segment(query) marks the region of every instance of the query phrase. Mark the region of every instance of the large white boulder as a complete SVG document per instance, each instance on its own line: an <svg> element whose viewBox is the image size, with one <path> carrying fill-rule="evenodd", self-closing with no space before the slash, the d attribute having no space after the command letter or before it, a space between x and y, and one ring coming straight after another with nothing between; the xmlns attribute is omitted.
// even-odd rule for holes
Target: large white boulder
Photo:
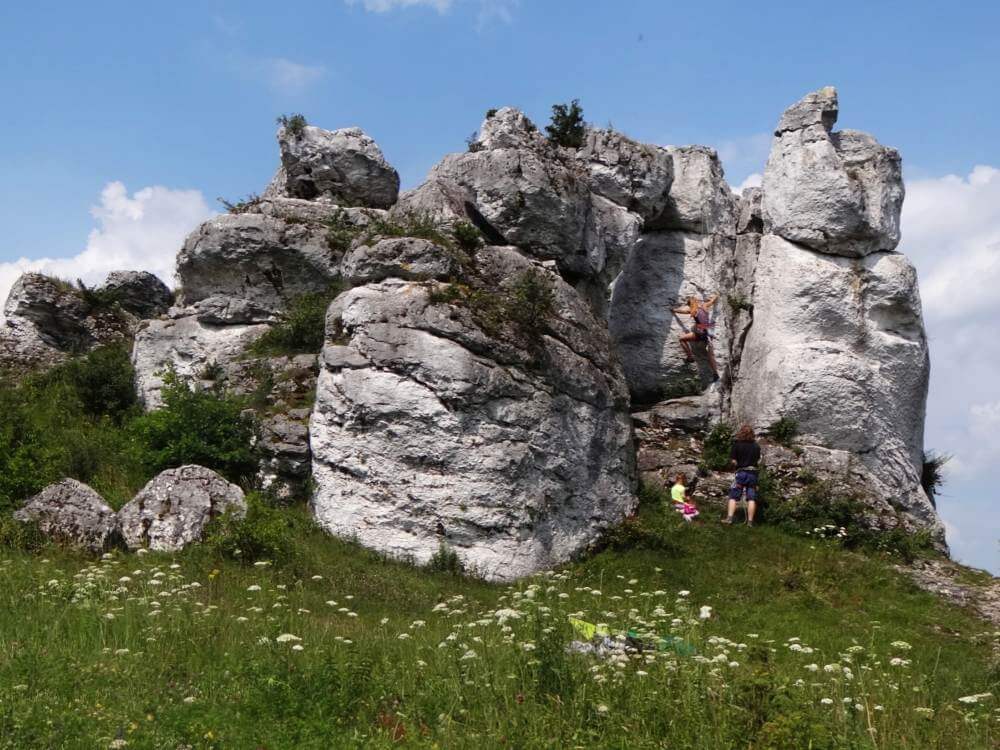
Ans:
<svg viewBox="0 0 1000 750"><path fill-rule="evenodd" d="M854 257L895 248L900 239L899 218L904 194L900 156L896 150L881 145L869 135L856 131L832 132L838 113L837 92L831 86L809 95L786 111L777 129L763 179L763 210L769 231L786 239L823 252Z"/></svg>
<svg viewBox="0 0 1000 750"><path fill-rule="evenodd" d="M375 141L360 129L355 127L330 131L307 125L296 131L286 127L279 128L278 137L281 154L282 167L266 194L269 198L278 195L308 200L327 199L343 206L363 207L387 209L395 203L399 192L399 176L395 169L389 165Z"/></svg>
<svg viewBox="0 0 1000 750"><path fill-rule="evenodd" d="M449 305L447 289L430 295L436 285L392 279L346 291L330 307L316 401L310 424L315 492L313 507L317 522L329 531L392 555L426 563L443 543L457 552L466 567L490 579L509 580L563 562L596 540L603 529L620 521L634 506L634 462L626 387L604 328L570 286L510 248L486 248L475 259L488 289L510 289L530 270L550 284L555 296L554 312L529 336L496 316L497 307L481 302Z"/></svg>
<svg viewBox="0 0 1000 750"><path fill-rule="evenodd" d="M120 509L118 515L122 536L130 549L146 548L155 551L175 552L181 550L189 544L200 540L209 521L228 512L242 518L246 512L246 503L243 491L212 470L196 465L187 465L163 471L147 483L131 501Z"/></svg>

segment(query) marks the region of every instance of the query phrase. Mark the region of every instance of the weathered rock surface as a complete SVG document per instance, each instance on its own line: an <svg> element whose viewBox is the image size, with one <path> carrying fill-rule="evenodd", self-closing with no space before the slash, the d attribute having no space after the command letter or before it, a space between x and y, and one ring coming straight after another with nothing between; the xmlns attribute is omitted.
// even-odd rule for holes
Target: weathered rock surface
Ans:
<svg viewBox="0 0 1000 750"><path fill-rule="evenodd" d="M715 150L702 146L666 147L673 161L673 176L667 208L660 217L647 223L647 229L676 229L704 234L733 235L735 222L735 199L725 179L721 163Z"/></svg>
<svg viewBox="0 0 1000 750"><path fill-rule="evenodd" d="M206 524L213 519L228 512L241 516L246 514L246 504L243 491L210 469L193 464L162 472L149 482L118 514L122 535L129 549L146 548L156 551L179 551L189 544L201 539Z"/></svg>
<svg viewBox="0 0 1000 750"><path fill-rule="evenodd" d="M666 148L635 142L614 130L588 130L585 142L577 155L583 162L590 175L590 184L593 192L637 214L645 222L654 222L660 218L669 205L669 194L674 175L674 158Z"/></svg>
<svg viewBox="0 0 1000 750"><path fill-rule="evenodd" d="M212 323L256 323L270 321L297 296L312 292L324 292L337 277L342 254L332 249L326 239L326 231L320 224L293 222L260 214L221 215L207 221L188 237L177 259L177 270L182 286L184 304L198 307L201 320Z"/></svg>
<svg viewBox="0 0 1000 750"><path fill-rule="evenodd" d="M838 113L836 91L829 87L806 97L786 111L777 130L763 180L763 208L768 230L786 239L822 252L855 257L895 248L900 239L899 220L904 193L900 157L897 151L881 145L867 134L856 131L831 132Z"/></svg>
<svg viewBox="0 0 1000 750"><path fill-rule="evenodd" d="M206 369L217 366L223 367L239 359L249 345L263 334L269 327L264 324L238 325L217 325L201 322L193 311L177 308L172 311L172 317L145 322L136 333L132 354L132 360L136 373L136 385L140 400L148 410L161 405L160 390L163 385L163 376L171 369L183 378L197 380L202 379Z"/></svg>
<svg viewBox="0 0 1000 750"><path fill-rule="evenodd" d="M25 273L12 286L4 308L4 318L0 324L0 368L18 372L50 367L72 355L85 352L95 347L128 339L138 322L138 318L116 301L39 273Z"/></svg>
<svg viewBox="0 0 1000 750"><path fill-rule="evenodd" d="M705 300L722 286L723 277L731 274L735 244L732 238L679 231L645 233L636 245L614 286L608 324L622 361L633 398L638 403L651 403L663 399L700 393L712 380L702 343L695 346L697 356L694 364L687 363L677 338L691 328L691 317L673 315L672 309L685 303L691 294ZM721 371L727 367L729 334L723 316L716 314L715 353ZM724 297L717 303L720 308L728 303Z"/></svg>
<svg viewBox="0 0 1000 750"><path fill-rule="evenodd" d="M506 287L531 267L548 278L555 294L555 314L546 319L537 337L527 339L513 332L488 334L476 322L474 311L463 306L431 303L429 285L392 279L353 289L337 298L328 312L328 334L310 427L316 492L312 507L322 527L390 554L426 562L443 542L457 552L466 566L492 579L510 579L559 563L594 541L600 530L620 520L634 505L634 467L625 382L610 350L609 337L581 299L555 275L538 268L512 248L487 248L478 254L476 264L498 289Z"/></svg>
<svg viewBox="0 0 1000 750"><path fill-rule="evenodd" d="M143 271L116 271L109 273L102 285L95 290L97 293L115 301L126 311L141 319L151 318L165 313L173 303L173 295L169 288L154 274Z"/></svg>
<svg viewBox="0 0 1000 750"><path fill-rule="evenodd" d="M118 538L118 523L116 514L100 495L87 485L73 479L68 478L49 486L27 501L25 505L13 514L16 519L25 522L35 522L46 536L58 542L97 553L105 551Z"/></svg>
<svg viewBox="0 0 1000 750"><path fill-rule="evenodd" d="M266 193L267 197L284 196L309 200L326 197L339 205L388 209L397 201L399 190L399 175L387 162L375 141L358 128L347 128L329 131L312 126L305 126L299 134L282 127L278 133L282 167ZM284 190L279 183L284 180Z"/></svg>
<svg viewBox="0 0 1000 750"><path fill-rule="evenodd" d="M352 285L378 281L392 277L411 280L446 279L457 271L458 264L455 254L428 240L408 237L382 239L354 247L344 257L341 268L341 275Z"/></svg>
<svg viewBox="0 0 1000 750"><path fill-rule="evenodd" d="M928 355L914 268L903 256L893 253L876 253L857 260L814 252L768 234L761 244L753 301L753 323L746 340L733 396L733 415L763 427L786 415L798 421L804 443L850 452L872 471L899 507L928 524L937 525L936 515L920 487L924 414L928 377Z"/></svg>

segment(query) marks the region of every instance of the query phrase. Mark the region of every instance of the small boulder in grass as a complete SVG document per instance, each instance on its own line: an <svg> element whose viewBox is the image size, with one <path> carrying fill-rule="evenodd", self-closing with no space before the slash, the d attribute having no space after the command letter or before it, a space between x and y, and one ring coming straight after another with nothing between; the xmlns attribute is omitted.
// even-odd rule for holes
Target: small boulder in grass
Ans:
<svg viewBox="0 0 1000 750"><path fill-rule="evenodd" d="M87 485L74 479L68 478L49 486L28 500L24 506L13 514L15 519L26 523L35 522L45 536L59 543L96 553L104 552L118 540L118 521L114 511L97 492Z"/></svg>
<svg viewBox="0 0 1000 750"><path fill-rule="evenodd" d="M201 540L206 526L212 519L229 512L241 517L245 515L247 506L243 490L210 469L194 464L164 471L151 480L118 514L122 536L130 549L147 548L154 551L178 551L190 544Z"/></svg>

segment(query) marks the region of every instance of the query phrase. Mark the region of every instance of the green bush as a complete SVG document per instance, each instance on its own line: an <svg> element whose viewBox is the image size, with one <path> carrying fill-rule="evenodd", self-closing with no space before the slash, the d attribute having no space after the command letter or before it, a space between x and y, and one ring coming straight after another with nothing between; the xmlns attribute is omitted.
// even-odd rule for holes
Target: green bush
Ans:
<svg viewBox="0 0 1000 750"><path fill-rule="evenodd" d="M342 209L338 209L324 222L327 228L326 241L330 249L338 253L347 253L354 239L362 232L362 228L353 223L348 213Z"/></svg>
<svg viewBox="0 0 1000 750"><path fill-rule="evenodd" d="M302 514L294 510L274 508L259 492L250 492L247 496L247 512L243 519L229 513L211 521L205 535L205 543L219 556L249 564L257 561L266 560L285 565L295 559L302 535L308 532L311 522Z"/></svg>
<svg viewBox="0 0 1000 750"><path fill-rule="evenodd" d="M251 194L244 198L235 202L231 202L221 197L217 198L217 201L222 204L229 214L243 214L251 212L259 206L261 202L260 196L256 194Z"/></svg>
<svg viewBox="0 0 1000 750"><path fill-rule="evenodd" d="M462 221L455 224L452 231L455 241L462 250L469 252L473 252L479 248L482 244L482 236L478 228L469 222Z"/></svg>
<svg viewBox="0 0 1000 750"><path fill-rule="evenodd" d="M334 284L324 293L306 293L292 300L287 311L279 322L273 326L247 348L250 354L273 356L306 353L318 353L324 344L326 311L330 303L345 287L341 284Z"/></svg>
<svg viewBox="0 0 1000 750"><path fill-rule="evenodd" d="M135 412L138 407L133 370L128 349L122 344L114 344L95 349L85 355L62 364L37 377L43 382L54 383L62 382L74 391L85 413L92 417L108 416L118 423Z"/></svg>
<svg viewBox="0 0 1000 750"><path fill-rule="evenodd" d="M281 115L276 119L277 124L286 130L286 132L297 138L302 135L308 123L305 117L301 114L296 113L289 115Z"/></svg>
<svg viewBox="0 0 1000 750"><path fill-rule="evenodd" d="M133 369L123 348L111 348L93 352L52 369L46 373L30 375L19 381L9 380L0 381L0 510L16 507L49 484L70 477L90 485L114 506L124 503L149 477L135 456L125 426L135 410L135 397L131 388Z"/></svg>
<svg viewBox="0 0 1000 750"><path fill-rule="evenodd" d="M932 451L924 451L923 456L921 482L923 488L936 508L936 499L944 483L944 467L951 459L951 455L938 454Z"/></svg>
<svg viewBox="0 0 1000 750"><path fill-rule="evenodd" d="M723 422L716 423L704 440L701 466L706 469L715 471L727 469L730 465L733 435L733 429L731 425Z"/></svg>
<svg viewBox="0 0 1000 750"><path fill-rule="evenodd" d="M365 237L370 240L376 237L411 237L425 239L446 248L452 247L452 241L444 229L431 215L417 212L411 212L392 218L375 216L364 230Z"/></svg>
<svg viewBox="0 0 1000 750"><path fill-rule="evenodd" d="M0 549L4 549L25 552L32 552L42 548L46 544L46 540L36 523L25 523L14 519L10 512L0 512Z"/></svg>
<svg viewBox="0 0 1000 750"><path fill-rule="evenodd" d="M252 446L256 436L256 425L251 414L247 413L244 402L219 389L194 390L173 372L166 374L161 394L163 407L139 416L131 424L130 431L139 460L150 475L186 464L197 464L215 470L231 481L244 483L256 473L257 459Z"/></svg>
<svg viewBox="0 0 1000 750"><path fill-rule="evenodd" d="M450 548L443 542L441 542L438 549L432 556L426 565L425 569L432 572L450 574L448 575L460 576L464 574L464 569L461 560L456 552Z"/></svg>
<svg viewBox="0 0 1000 750"><path fill-rule="evenodd" d="M551 123L545 127L549 141L559 146L571 148L580 148L583 144L585 133L585 124L583 118L583 112L578 99L574 99L570 104L561 104L553 105Z"/></svg>
<svg viewBox="0 0 1000 750"><path fill-rule="evenodd" d="M798 422L792 418L787 416L783 416L767 427L767 433L772 440L786 447L791 447L798 433Z"/></svg>
<svg viewBox="0 0 1000 750"><path fill-rule="evenodd" d="M543 273L534 269L528 269L518 276L511 288L506 307L507 316L525 331L537 333L545 327L547 318L552 314L555 308L555 295L549 280Z"/></svg>

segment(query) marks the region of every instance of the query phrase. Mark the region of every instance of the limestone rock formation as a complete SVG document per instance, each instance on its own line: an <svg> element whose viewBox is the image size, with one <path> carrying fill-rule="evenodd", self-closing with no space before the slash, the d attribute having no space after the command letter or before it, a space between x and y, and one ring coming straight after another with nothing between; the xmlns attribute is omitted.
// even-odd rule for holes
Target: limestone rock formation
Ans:
<svg viewBox="0 0 1000 750"><path fill-rule="evenodd" d="M743 350L739 377L734 387L734 414L766 427L784 415L798 421L802 442L842 450L857 457L889 491L878 494L893 496L900 506L924 521L931 522L935 515L920 487L924 413L928 379L928 355L914 268L904 256L883 251L858 259L820 253L793 244L775 235L764 235L756 270L752 325Z"/></svg>
<svg viewBox="0 0 1000 750"><path fill-rule="evenodd" d="M378 239L355 247L343 258L341 273L346 282L354 285L378 281L392 277L411 280L446 279L457 271L458 262L456 254L426 239L402 237Z"/></svg>
<svg viewBox="0 0 1000 750"><path fill-rule="evenodd" d="M825 89L806 97L786 112L777 130L764 178L762 204L764 236L740 249L753 248L758 255L752 272L751 321L746 331L732 393L732 416L763 428L783 416L797 420L803 445L838 455L836 471L855 471L868 487L872 503L899 510L943 539L940 523L920 485L924 418L929 366L916 274L908 259L892 251L899 239L899 213L903 196L898 154L862 132L831 132L837 113L836 91ZM753 195L743 206L752 214Z"/></svg>
<svg viewBox="0 0 1000 750"><path fill-rule="evenodd" d="M165 374L172 369L181 378L199 380L207 369L226 366L240 358L248 346L268 329L267 324L231 325L217 325L200 321L197 315L183 309L175 309L172 315L146 322L136 333L131 360L136 372L136 386L141 403L149 410L161 405L160 392Z"/></svg>
<svg viewBox="0 0 1000 750"><path fill-rule="evenodd" d="M0 368L21 372L52 366L72 355L82 353L99 346L128 339L139 322L138 311L129 310L127 296L119 300L115 289L107 285L91 290L39 273L25 273L14 283L6 301L3 320L0 324Z"/></svg>
<svg viewBox="0 0 1000 750"><path fill-rule="evenodd" d="M221 215L207 221L188 237L177 258L177 269L185 304L196 307L199 318L205 322L219 324L246 324L272 321L297 296L312 292L323 292L337 279L342 253L331 248L326 239L327 229L321 224L287 219L255 213Z"/></svg>
<svg viewBox="0 0 1000 750"><path fill-rule="evenodd" d="M173 303L173 295L169 288L154 274L143 271L115 271L108 274L104 282L94 291L107 299L114 300L123 309L141 319L146 319L158 316L166 312Z"/></svg>
<svg viewBox="0 0 1000 750"><path fill-rule="evenodd" d="M358 128L346 128L330 132L313 126L305 126L297 133L285 126L278 131L282 167L275 181L284 180L284 196L309 200L326 198L339 205L388 209L396 202L399 191L399 175L387 162L375 141ZM280 191L280 185L270 191L271 196Z"/></svg>
<svg viewBox="0 0 1000 750"><path fill-rule="evenodd" d="M243 490L209 469L194 465L187 465L164 471L151 480L118 514L122 536L130 549L145 548L155 551L175 552L200 539L206 525L211 519L227 513L245 516L246 506Z"/></svg>
<svg viewBox="0 0 1000 750"><path fill-rule="evenodd" d="M585 142L577 157L583 161L590 175L590 184L593 192L639 215L643 222L654 223L660 218L669 205L670 188L674 178L674 158L668 149L636 142L613 130L592 129L587 131Z"/></svg>
<svg viewBox="0 0 1000 750"><path fill-rule="evenodd" d="M74 479L68 478L49 486L27 501L25 505L13 514L16 519L25 522L35 522L46 536L58 542L96 553L104 552L118 537L117 516L98 493L88 486Z"/></svg>
<svg viewBox="0 0 1000 750"><path fill-rule="evenodd" d="M328 312L327 339L310 428L316 489L313 506L318 523L329 530L390 554L425 562L444 544L457 552L466 567L492 579L511 579L560 562L593 542L600 530L621 520L634 506L634 472L627 390L606 332L579 296L555 274L538 267L512 248L489 247L476 254L482 289L513 295L526 277L551 286L554 308L527 333L499 314L503 303L462 303L430 284L391 279L354 289L339 296Z"/></svg>
<svg viewBox="0 0 1000 750"><path fill-rule="evenodd" d="M778 127L763 178L763 209L770 232L817 251L853 257L895 248L900 239L899 220L904 193L900 157L897 151L881 145L867 134L850 130L835 132L831 130L838 114L837 93L831 86L809 95L786 111Z"/></svg>

